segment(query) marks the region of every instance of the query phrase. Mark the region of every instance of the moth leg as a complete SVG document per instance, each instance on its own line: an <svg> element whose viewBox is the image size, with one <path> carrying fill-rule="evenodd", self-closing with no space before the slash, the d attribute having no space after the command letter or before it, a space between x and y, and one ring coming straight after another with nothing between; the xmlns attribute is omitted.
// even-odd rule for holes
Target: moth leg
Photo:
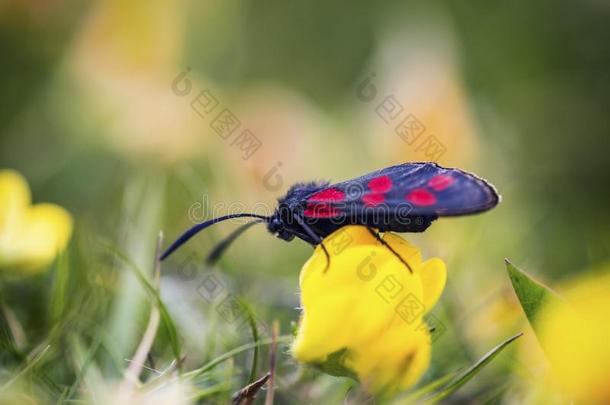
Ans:
<svg viewBox="0 0 610 405"><path fill-rule="evenodd" d="M367 229L379 242L393 253L408 269L410 273L414 273L411 267L406 260L403 259L385 240L383 240L377 231L371 228L367 227Z"/></svg>
<svg viewBox="0 0 610 405"><path fill-rule="evenodd" d="M328 251L323 243L324 242L320 242L320 246L321 246L325 254L326 258L326 264L325 268L323 272L325 273L328 269L330 265L330 256Z"/></svg>
<svg viewBox="0 0 610 405"><path fill-rule="evenodd" d="M316 244L321 246L325 254L326 258L326 265L324 271L325 272L327 271L330 265L330 257L329 253L324 244L322 238L313 231L298 214L294 214L295 219L301 227Z"/></svg>

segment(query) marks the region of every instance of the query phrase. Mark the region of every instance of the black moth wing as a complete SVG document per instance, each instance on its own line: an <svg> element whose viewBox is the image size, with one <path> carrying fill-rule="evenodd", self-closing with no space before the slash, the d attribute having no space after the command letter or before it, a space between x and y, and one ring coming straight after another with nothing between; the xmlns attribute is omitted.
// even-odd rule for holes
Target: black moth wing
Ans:
<svg viewBox="0 0 610 405"><path fill-rule="evenodd" d="M323 231L331 231L345 224L363 224L385 230L408 232L420 232L426 229L434 219L440 216L458 216L479 213L493 208L499 201L499 195L490 183L468 172L453 168L445 168L431 162L417 162L397 165L379 170L354 179L331 185L305 196L303 215L309 223Z"/></svg>

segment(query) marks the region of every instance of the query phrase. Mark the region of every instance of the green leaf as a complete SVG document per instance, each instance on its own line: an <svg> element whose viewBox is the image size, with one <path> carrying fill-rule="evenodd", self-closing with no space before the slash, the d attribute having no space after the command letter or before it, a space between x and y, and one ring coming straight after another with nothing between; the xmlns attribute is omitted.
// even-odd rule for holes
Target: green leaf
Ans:
<svg viewBox="0 0 610 405"><path fill-rule="evenodd" d="M426 401L427 404L434 404L449 396L470 380L477 374L501 352L504 348L524 334L520 333L503 342L491 350L476 363L459 375L451 382Z"/></svg>
<svg viewBox="0 0 610 405"><path fill-rule="evenodd" d="M515 292L532 328L536 331L536 319L541 309L549 302L559 299L558 295L548 287L532 278L531 276L516 267L507 259L505 259L507 270Z"/></svg>
<svg viewBox="0 0 610 405"><path fill-rule="evenodd" d="M347 354L347 349L342 349L327 356L326 361L319 363L315 363L314 365L323 372L330 375L340 377L349 377L357 380L356 374L345 366L345 358Z"/></svg>

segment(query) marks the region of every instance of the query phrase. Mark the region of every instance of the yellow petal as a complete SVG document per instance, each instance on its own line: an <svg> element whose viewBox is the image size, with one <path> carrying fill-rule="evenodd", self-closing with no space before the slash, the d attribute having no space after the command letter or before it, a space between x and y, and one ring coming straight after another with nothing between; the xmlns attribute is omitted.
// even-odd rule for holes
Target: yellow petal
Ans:
<svg viewBox="0 0 610 405"><path fill-rule="evenodd" d="M413 385L424 373L429 365L431 352L430 338L427 326L422 322L419 327L413 328L403 325L402 327L392 328L387 331L381 344L377 341L371 341L364 345L358 347L351 351L346 362L349 367L356 371L367 388L372 392L403 390Z"/></svg>
<svg viewBox="0 0 610 405"><path fill-rule="evenodd" d="M300 361L310 363L324 363L330 354L345 351L344 365L353 371L369 390L404 389L417 381L429 364L430 354L430 340L428 328L423 321L423 314L437 301L445 284L446 272L444 263L436 258L422 263L419 250L400 237L389 233L384 235L384 241L408 262L413 271L411 272L392 251L378 241L365 227L347 226L326 237L324 244L330 254L329 264L321 246L316 247L313 255L304 266L300 275L301 299L303 312L297 336L292 347L293 355Z"/></svg>
<svg viewBox="0 0 610 405"><path fill-rule="evenodd" d="M30 203L30 192L26 181L21 174L13 170L0 170L0 241L8 237L6 234L13 231L16 227L18 222L22 218L23 212Z"/></svg>
<svg viewBox="0 0 610 405"><path fill-rule="evenodd" d="M24 178L17 172L10 170L2 170L0 174L0 268L4 268L32 272L43 268L53 260L57 254L65 248L69 240L72 230L72 219L69 213L61 207L53 204L46 204L30 205L30 194L28 186Z"/></svg>
<svg viewBox="0 0 610 405"><path fill-rule="evenodd" d="M596 403L610 403L610 385L607 380L610 373L610 347L607 340L610 335L610 325L608 313L610 306L610 274L579 281L568 289L565 295L567 302L554 302L545 308L539 320L540 331L539 336L542 347L551 364L553 373L556 379L557 388L581 402Z"/></svg>
<svg viewBox="0 0 610 405"><path fill-rule="evenodd" d="M392 253L379 244L366 246L362 245L348 249L341 256L332 256L330 266L326 271L326 256L317 250L311 260L306 263L301 274L301 302L304 309L304 317L293 349L297 358L305 362L324 359L327 355L344 348L349 344L357 345L376 336L393 321L401 316L395 309L401 310L406 304L406 299L412 299L415 303L424 301L420 278L406 271L403 264L396 260ZM346 327L337 328L338 324ZM410 321L410 315L406 315Z"/></svg>
<svg viewBox="0 0 610 405"><path fill-rule="evenodd" d="M440 259L436 258L432 258L422 263L420 251L406 240L392 233L385 233L383 239L388 243L420 276L424 292L423 297L423 301L426 312L430 311L439 299L446 283L446 267L444 262Z"/></svg>
<svg viewBox="0 0 610 405"><path fill-rule="evenodd" d="M414 246L404 239L395 234L389 233L385 233L383 236L384 241L386 241L401 257L404 260L416 271L421 262L421 254L419 250ZM396 260L400 260L395 256L394 256Z"/></svg>
<svg viewBox="0 0 610 405"><path fill-rule="evenodd" d="M437 258L431 258L422 263L420 269L420 275L424 294L423 299L426 312L430 311L434 306L440 297L445 287L447 276L446 266L444 262Z"/></svg>

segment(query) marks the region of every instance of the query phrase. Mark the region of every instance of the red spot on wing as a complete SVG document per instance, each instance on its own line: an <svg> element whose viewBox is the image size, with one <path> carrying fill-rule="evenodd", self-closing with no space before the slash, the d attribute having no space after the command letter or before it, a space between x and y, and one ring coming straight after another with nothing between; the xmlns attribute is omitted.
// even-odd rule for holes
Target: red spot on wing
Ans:
<svg viewBox="0 0 610 405"><path fill-rule="evenodd" d="M427 206L434 205L437 200L434 194L423 188L417 188L410 192L406 197L407 200L412 203L419 206Z"/></svg>
<svg viewBox="0 0 610 405"><path fill-rule="evenodd" d="M383 176L377 177L370 180L368 184L369 189L374 193L384 193L388 191L392 188L392 182L389 176L385 175Z"/></svg>
<svg viewBox="0 0 610 405"><path fill-rule="evenodd" d="M313 204L309 203L303 213L306 217L315 218L330 218L338 216L341 214L341 210L337 207L333 207L327 203L317 204Z"/></svg>
<svg viewBox="0 0 610 405"><path fill-rule="evenodd" d="M445 189L454 183L454 178L448 175L437 175L429 180L427 185L436 191L441 191Z"/></svg>
<svg viewBox="0 0 610 405"><path fill-rule="evenodd" d="M329 188L318 192L309 197L307 201L316 202L324 202L343 201L345 198L345 193L337 189L333 188Z"/></svg>
<svg viewBox="0 0 610 405"><path fill-rule="evenodd" d="M378 193L370 193L372 194L363 195L362 200L366 206L371 207L376 206L384 202L386 197L382 194Z"/></svg>

